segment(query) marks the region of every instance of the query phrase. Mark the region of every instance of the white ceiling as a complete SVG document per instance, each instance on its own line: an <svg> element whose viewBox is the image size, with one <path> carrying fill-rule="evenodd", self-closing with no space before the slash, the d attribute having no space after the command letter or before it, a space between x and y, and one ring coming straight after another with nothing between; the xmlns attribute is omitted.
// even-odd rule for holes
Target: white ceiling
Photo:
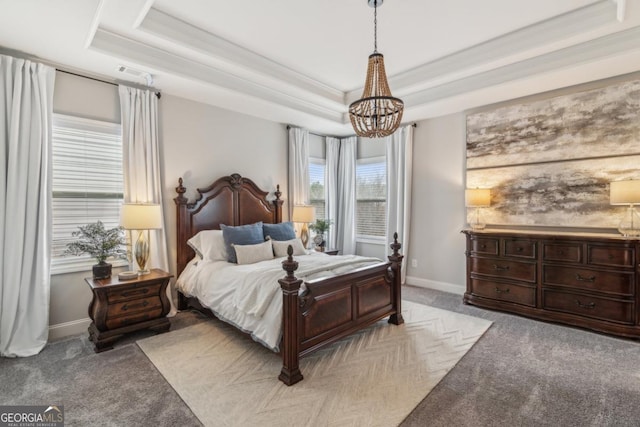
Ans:
<svg viewBox="0 0 640 427"><path fill-rule="evenodd" d="M373 11L364 0L49 0L0 0L0 46L6 51L17 50L69 69L101 77L143 83L145 79L116 71L120 64L152 74L154 87L168 93L284 123L306 127L317 132L341 135L352 134L346 113L348 104L360 96L368 56L373 50ZM386 0L378 10L378 49L384 56L392 93L405 101L405 121L424 119L580 83L640 70L640 0Z"/></svg>

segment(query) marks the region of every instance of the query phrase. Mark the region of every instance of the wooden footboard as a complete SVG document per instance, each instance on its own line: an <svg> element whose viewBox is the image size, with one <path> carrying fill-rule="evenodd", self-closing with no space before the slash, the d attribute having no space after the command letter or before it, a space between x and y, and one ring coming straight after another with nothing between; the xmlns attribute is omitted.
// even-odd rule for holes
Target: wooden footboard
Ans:
<svg viewBox="0 0 640 427"><path fill-rule="evenodd" d="M283 364L279 379L289 386L303 380L299 367L299 357L311 352L353 333L387 316L390 323L399 324L404 322L401 313L401 281L400 269L403 256L399 254L400 245L395 234L394 242L391 246L394 252L389 258L389 262L382 262L373 266L365 267L340 276L306 282L304 291L300 293L301 281L293 275L299 264L292 257L293 249L289 247L287 260L283 261L283 268L287 273L286 277L279 281L283 292L283 340L281 348Z"/></svg>

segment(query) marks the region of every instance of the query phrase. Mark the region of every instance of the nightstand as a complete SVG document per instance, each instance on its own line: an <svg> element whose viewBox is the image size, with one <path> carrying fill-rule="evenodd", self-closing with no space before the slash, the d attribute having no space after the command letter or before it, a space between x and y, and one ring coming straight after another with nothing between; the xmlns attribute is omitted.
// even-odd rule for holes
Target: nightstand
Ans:
<svg viewBox="0 0 640 427"><path fill-rule="evenodd" d="M117 274L109 279L102 279L84 278L94 294L88 310L89 316L93 321L89 327L89 339L95 344L95 352L100 352L111 349L114 342L127 333L143 329L151 329L159 333L168 331L170 327L170 322L166 315L170 309L170 303L166 294L166 290L172 275L159 269L152 269L150 273L129 281L121 281L117 278Z"/></svg>
<svg viewBox="0 0 640 427"><path fill-rule="evenodd" d="M338 255L339 251L339 249L328 248L326 249L325 249L324 253L330 255Z"/></svg>

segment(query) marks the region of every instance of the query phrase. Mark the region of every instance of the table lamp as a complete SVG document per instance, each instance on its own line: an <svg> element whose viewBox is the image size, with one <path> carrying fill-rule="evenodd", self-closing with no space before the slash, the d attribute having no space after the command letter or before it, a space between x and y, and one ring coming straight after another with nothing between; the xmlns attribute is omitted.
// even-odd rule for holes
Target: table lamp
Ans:
<svg viewBox="0 0 640 427"><path fill-rule="evenodd" d="M477 188L473 189L465 189L465 207L471 207L476 209L475 222L469 224L473 230L480 230L484 229L486 225L480 221L480 208L490 206L490 189L484 189Z"/></svg>
<svg viewBox="0 0 640 427"><path fill-rule="evenodd" d="M640 203L640 180L625 180L621 181L615 181L610 183L610 205L629 205L627 212L619 224L618 229L621 234L626 237L635 237L640 236L640 217L634 206L635 204Z"/></svg>
<svg viewBox="0 0 640 427"><path fill-rule="evenodd" d="M292 217L292 221L303 224L300 235L304 248L306 248L309 240L309 235L308 224L315 221L315 210L314 206L308 205L296 205L293 209Z"/></svg>
<svg viewBox="0 0 640 427"><path fill-rule="evenodd" d="M161 208L159 204L131 203L126 203L122 205L121 220L121 225L128 230L138 230L139 234L134 249L134 255L139 268L138 275L144 275L150 272L147 268L150 248L149 243L149 230L162 228L162 221ZM147 235L145 237L145 230Z"/></svg>

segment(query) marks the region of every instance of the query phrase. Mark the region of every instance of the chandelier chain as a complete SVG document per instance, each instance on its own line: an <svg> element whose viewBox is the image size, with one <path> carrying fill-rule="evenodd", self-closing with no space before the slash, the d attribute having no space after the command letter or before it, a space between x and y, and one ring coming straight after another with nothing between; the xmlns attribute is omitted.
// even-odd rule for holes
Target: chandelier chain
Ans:
<svg viewBox="0 0 640 427"><path fill-rule="evenodd" d="M377 0L374 0L374 53L377 53Z"/></svg>

